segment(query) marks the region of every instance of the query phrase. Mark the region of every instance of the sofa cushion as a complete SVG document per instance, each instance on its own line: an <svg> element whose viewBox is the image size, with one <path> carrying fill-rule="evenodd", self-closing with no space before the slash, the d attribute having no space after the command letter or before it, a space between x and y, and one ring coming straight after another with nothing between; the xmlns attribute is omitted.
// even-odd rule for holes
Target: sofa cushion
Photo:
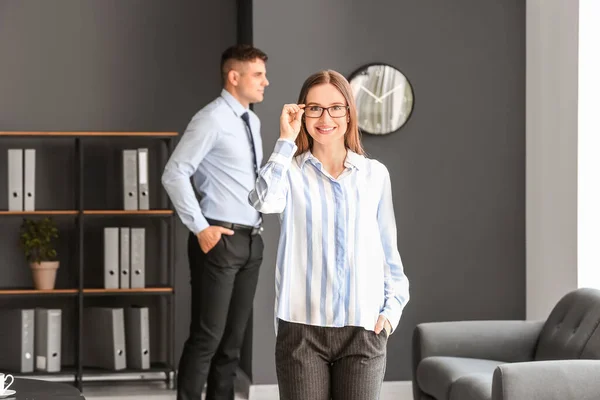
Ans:
<svg viewBox="0 0 600 400"><path fill-rule="evenodd" d="M600 323L586 344L580 358L583 359L591 359L600 360Z"/></svg>
<svg viewBox="0 0 600 400"><path fill-rule="evenodd" d="M433 396L438 400L448 400L451 388L454 383L461 378L474 374L481 375L489 375L490 394L491 392L491 378L496 367L504 363L501 361L467 358L434 356L425 358L419 363L416 373L416 377L418 384L422 391Z"/></svg>
<svg viewBox="0 0 600 400"><path fill-rule="evenodd" d="M587 349L585 348L600 323L600 291L588 288L582 288L571 292L564 296L554 307L541 332L535 356L535 361L568 359L591 358L597 357L600 349L595 349L594 340Z"/></svg>
<svg viewBox="0 0 600 400"><path fill-rule="evenodd" d="M453 383L450 389L450 393L449 400L492 400L492 388L493 374L485 373L477 373L475 374L467 375L460 378Z"/></svg>

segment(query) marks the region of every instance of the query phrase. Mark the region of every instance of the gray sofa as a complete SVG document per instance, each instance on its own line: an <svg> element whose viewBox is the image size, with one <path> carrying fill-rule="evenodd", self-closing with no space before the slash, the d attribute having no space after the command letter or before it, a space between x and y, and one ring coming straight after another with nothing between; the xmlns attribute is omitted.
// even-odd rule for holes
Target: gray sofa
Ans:
<svg viewBox="0 0 600 400"><path fill-rule="evenodd" d="M600 290L584 288L568 293L558 302L546 321L469 321L422 323L415 328L412 345L413 353L413 396L417 400L600 400Z"/></svg>

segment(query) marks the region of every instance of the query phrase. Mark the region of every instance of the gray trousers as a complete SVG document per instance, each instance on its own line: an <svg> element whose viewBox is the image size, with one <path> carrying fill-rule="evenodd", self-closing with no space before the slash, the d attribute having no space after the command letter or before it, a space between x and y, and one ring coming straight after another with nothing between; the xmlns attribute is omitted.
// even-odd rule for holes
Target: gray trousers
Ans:
<svg viewBox="0 0 600 400"><path fill-rule="evenodd" d="M280 400L378 400L385 372L386 360L387 334L384 330L378 335L361 327L344 327L340 328L312 326L279 320L275 354Z"/></svg>

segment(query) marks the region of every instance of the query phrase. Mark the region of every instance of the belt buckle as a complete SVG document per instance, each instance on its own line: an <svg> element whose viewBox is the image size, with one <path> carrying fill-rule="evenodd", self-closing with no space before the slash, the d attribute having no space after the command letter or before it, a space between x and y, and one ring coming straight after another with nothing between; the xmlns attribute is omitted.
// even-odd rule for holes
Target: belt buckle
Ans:
<svg viewBox="0 0 600 400"><path fill-rule="evenodd" d="M253 227L251 234L253 236L257 235L261 235L263 231L264 230L262 226L258 226L260 227Z"/></svg>

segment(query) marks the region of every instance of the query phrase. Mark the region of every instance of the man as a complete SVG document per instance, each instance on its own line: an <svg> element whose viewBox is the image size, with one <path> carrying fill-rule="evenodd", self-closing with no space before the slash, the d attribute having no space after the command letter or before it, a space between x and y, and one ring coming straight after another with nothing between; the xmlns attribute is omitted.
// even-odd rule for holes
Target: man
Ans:
<svg viewBox="0 0 600 400"><path fill-rule="evenodd" d="M234 379L245 332L251 311L264 247L261 235L261 215L248 203L248 194L253 189L262 158L262 145L259 119L249 108L250 103L262 102L265 88L269 83L266 77L266 54L248 44L229 47L222 55L221 62L223 85L221 95L195 114L170 158L162 175L162 182L181 220L189 230L188 251L191 280L192 309L190 331L179 363L177 400L200 400L205 382L207 386L206 400L234 399Z"/></svg>

